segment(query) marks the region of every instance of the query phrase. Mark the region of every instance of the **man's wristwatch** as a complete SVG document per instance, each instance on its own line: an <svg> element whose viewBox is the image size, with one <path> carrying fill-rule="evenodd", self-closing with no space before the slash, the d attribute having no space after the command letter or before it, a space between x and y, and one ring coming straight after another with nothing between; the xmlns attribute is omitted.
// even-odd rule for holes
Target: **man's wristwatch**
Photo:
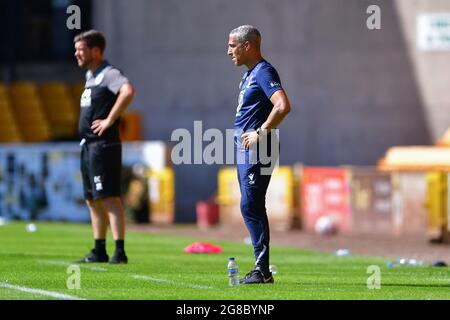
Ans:
<svg viewBox="0 0 450 320"><path fill-rule="evenodd" d="M265 129L263 129L260 127L256 129L256 132L260 138L262 136L266 134L267 134L267 130Z"/></svg>

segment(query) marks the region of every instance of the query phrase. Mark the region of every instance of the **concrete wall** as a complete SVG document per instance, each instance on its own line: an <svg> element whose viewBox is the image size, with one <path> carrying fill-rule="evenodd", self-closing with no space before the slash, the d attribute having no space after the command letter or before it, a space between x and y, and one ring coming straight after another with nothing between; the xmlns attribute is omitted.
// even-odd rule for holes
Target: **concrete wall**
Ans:
<svg viewBox="0 0 450 320"><path fill-rule="evenodd" d="M416 41L416 19L418 14L423 13L445 13L450 14L450 1L446 0L396 0L396 4L400 19L399 20L406 40L408 52L413 66L414 75L417 80L426 115L426 119L434 142L450 127L450 84L449 78L450 64L450 51L422 51L418 49Z"/></svg>
<svg viewBox="0 0 450 320"><path fill-rule="evenodd" d="M204 128L232 128L237 100L239 82L245 68L235 68L226 54L228 34L231 29L242 24L253 24L259 28L263 36L263 55L277 68L294 109L281 127L282 149L281 164L291 164L298 161L309 165L374 164L391 145L431 144L431 132L411 61L394 1L338 0L209 0L168 0L164 1L148 0L95 0L93 24L105 33L108 39L107 57L127 74L139 92L133 106L144 114L144 131L146 139L160 139L168 141L173 130L181 127L193 130L193 120L202 120ZM195 218L194 203L211 195L217 190L217 166L177 166L177 220L191 221ZM377 3L382 9L382 30L368 30L366 26L366 7Z"/></svg>

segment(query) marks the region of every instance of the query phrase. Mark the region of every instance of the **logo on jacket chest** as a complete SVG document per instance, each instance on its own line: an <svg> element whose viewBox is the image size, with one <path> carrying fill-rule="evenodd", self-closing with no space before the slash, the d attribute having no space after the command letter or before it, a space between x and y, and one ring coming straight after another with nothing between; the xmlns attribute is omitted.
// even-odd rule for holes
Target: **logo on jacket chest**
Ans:
<svg viewBox="0 0 450 320"><path fill-rule="evenodd" d="M85 89L83 93L82 93L80 105L82 106L80 107L90 107L91 105L91 89Z"/></svg>

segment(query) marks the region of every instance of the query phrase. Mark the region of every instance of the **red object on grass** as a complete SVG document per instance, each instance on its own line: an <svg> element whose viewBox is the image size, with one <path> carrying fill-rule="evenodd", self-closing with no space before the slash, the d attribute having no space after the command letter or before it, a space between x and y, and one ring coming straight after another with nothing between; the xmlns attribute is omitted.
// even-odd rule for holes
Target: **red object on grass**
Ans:
<svg viewBox="0 0 450 320"><path fill-rule="evenodd" d="M217 253L221 253L223 252L223 248L219 246L206 242L195 242L186 247L184 250L185 253L207 253L212 254Z"/></svg>

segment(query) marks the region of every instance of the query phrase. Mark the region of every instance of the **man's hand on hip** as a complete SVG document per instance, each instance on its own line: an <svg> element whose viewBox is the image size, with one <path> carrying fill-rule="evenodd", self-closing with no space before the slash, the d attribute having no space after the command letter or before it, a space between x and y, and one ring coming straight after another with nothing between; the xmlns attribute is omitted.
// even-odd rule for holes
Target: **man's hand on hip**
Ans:
<svg viewBox="0 0 450 320"><path fill-rule="evenodd" d="M92 122L92 124L91 128L93 131L93 133L99 135L97 136L101 136L104 132L107 129L112 126L113 122L113 121L108 118L104 119L98 119Z"/></svg>
<svg viewBox="0 0 450 320"><path fill-rule="evenodd" d="M257 132L255 131L251 132L244 133L241 137L242 139L242 145L246 148L244 149L249 149L251 145L253 145L257 143L259 139L259 136Z"/></svg>

